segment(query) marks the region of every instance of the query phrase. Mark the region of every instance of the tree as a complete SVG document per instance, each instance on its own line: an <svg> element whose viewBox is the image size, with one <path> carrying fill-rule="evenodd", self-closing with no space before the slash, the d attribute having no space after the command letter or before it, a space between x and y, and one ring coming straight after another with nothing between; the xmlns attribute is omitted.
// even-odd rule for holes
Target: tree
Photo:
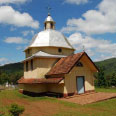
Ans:
<svg viewBox="0 0 116 116"><path fill-rule="evenodd" d="M107 87L111 87L111 75L109 75L105 77L106 81Z"/></svg>
<svg viewBox="0 0 116 116"><path fill-rule="evenodd" d="M99 87L106 87L107 86L104 74L104 69L105 71L104 67L100 67L100 71L98 73L96 85Z"/></svg>
<svg viewBox="0 0 116 116"><path fill-rule="evenodd" d="M115 86L116 88L116 73L113 73L110 79L110 84L111 86Z"/></svg>
<svg viewBox="0 0 116 116"><path fill-rule="evenodd" d="M1 72L3 73L0 73L0 84L2 84L2 85L6 83L7 81L8 83L8 76L5 72Z"/></svg>
<svg viewBox="0 0 116 116"><path fill-rule="evenodd" d="M8 72L2 71L0 69L0 84L3 85L7 82L10 84L17 84L17 80L19 80L23 75L23 71L19 71L11 73L12 72Z"/></svg>
<svg viewBox="0 0 116 116"><path fill-rule="evenodd" d="M23 73L21 72L14 72L12 75L12 72L9 76L10 83L17 84L17 80L19 80L23 75Z"/></svg>

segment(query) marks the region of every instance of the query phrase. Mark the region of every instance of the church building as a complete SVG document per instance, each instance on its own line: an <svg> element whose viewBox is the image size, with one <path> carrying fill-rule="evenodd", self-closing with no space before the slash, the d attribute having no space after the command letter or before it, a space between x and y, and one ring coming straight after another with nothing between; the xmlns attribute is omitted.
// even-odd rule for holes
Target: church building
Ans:
<svg viewBox="0 0 116 116"><path fill-rule="evenodd" d="M52 18L50 14L48 14L48 16L45 21L44 24L44 30L35 35L30 45L25 49L25 53L26 57L24 61L23 60L24 66L24 76L20 79L18 81L19 86L20 90L19 91L25 94L34 95L43 95L47 93L53 93L59 95L60 97L64 97L71 96L77 94L83 94L89 92L93 92L95 88L94 87L94 72L98 72L98 68L96 66L87 54L86 52L75 53L74 54L75 50L64 35L60 32L55 30L55 22Z"/></svg>

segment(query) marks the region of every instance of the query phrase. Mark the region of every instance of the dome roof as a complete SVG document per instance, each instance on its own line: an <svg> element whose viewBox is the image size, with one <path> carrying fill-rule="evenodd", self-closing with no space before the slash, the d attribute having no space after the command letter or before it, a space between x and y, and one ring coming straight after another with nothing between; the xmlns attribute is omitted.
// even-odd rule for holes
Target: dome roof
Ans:
<svg viewBox="0 0 116 116"><path fill-rule="evenodd" d="M55 30L51 29L46 29L46 30L39 32L32 40L31 45L30 43L29 47L51 47L49 46L54 47L60 47L65 48L74 49L63 34Z"/></svg>
<svg viewBox="0 0 116 116"><path fill-rule="evenodd" d="M49 14L45 21L46 23L46 21L50 21L54 22L53 18L52 18Z"/></svg>

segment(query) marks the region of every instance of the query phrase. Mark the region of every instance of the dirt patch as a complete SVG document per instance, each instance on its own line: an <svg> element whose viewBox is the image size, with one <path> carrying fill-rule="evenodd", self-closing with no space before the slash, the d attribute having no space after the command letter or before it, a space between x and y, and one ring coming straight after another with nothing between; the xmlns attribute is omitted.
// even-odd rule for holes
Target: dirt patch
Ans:
<svg viewBox="0 0 116 116"><path fill-rule="evenodd" d="M29 104L28 100L20 99L5 99L5 98L1 100L2 105L9 105L13 103L16 103L22 105L29 105Z"/></svg>
<svg viewBox="0 0 116 116"><path fill-rule="evenodd" d="M81 105L93 103L100 101L108 100L109 99L116 98L116 93L107 93L100 92L96 93L93 93L85 95L79 95L72 97L60 99L62 100L74 103L81 104Z"/></svg>
<svg viewBox="0 0 116 116"><path fill-rule="evenodd" d="M10 99L2 99L2 105L4 106L8 105L7 106L13 103L16 103L25 107L25 112L21 115L24 116L50 116L58 113L58 111L59 113L61 109L65 109L64 106L58 103L56 103L48 101L30 101L23 99L14 99L16 100Z"/></svg>
<svg viewBox="0 0 116 116"><path fill-rule="evenodd" d="M27 114L31 114L33 116L43 116L52 115L58 113L62 106L61 105L57 103L53 103L46 101L40 101L38 102L32 102L30 105L26 106L26 110L27 109L24 114L24 115Z"/></svg>

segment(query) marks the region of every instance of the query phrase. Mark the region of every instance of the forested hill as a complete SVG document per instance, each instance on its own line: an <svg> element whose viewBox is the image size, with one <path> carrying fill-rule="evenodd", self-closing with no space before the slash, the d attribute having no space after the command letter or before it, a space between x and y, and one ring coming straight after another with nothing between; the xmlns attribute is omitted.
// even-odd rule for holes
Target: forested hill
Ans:
<svg viewBox="0 0 116 116"><path fill-rule="evenodd" d="M16 84L17 83L17 79L18 81L23 75L23 64L21 63L11 63L13 64L9 64L2 66L0 66L0 85L3 85L8 82L8 83L12 84Z"/></svg>
<svg viewBox="0 0 116 116"><path fill-rule="evenodd" d="M9 64L2 66L0 66L0 70L3 71L10 73L16 72L20 71L18 72L23 71L23 64L21 63L11 63L13 64Z"/></svg>
<svg viewBox="0 0 116 116"><path fill-rule="evenodd" d="M95 62L95 64L99 67L104 67L105 71L105 75L110 76L112 73L116 72L116 58L110 58L112 59L108 59L103 61ZM11 73L23 71L23 64L21 63L12 63L14 64L9 64L2 66L0 66L0 70Z"/></svg>
<svg viewBox="0 0 116 116"><path fill-rule="evenodd" d="M116 58L110 58L112 59L103 60L105 61L101 61L94 63L99 67L103 67L104 68L105 76L110 76L114 73L116 73Z"/></svg>

